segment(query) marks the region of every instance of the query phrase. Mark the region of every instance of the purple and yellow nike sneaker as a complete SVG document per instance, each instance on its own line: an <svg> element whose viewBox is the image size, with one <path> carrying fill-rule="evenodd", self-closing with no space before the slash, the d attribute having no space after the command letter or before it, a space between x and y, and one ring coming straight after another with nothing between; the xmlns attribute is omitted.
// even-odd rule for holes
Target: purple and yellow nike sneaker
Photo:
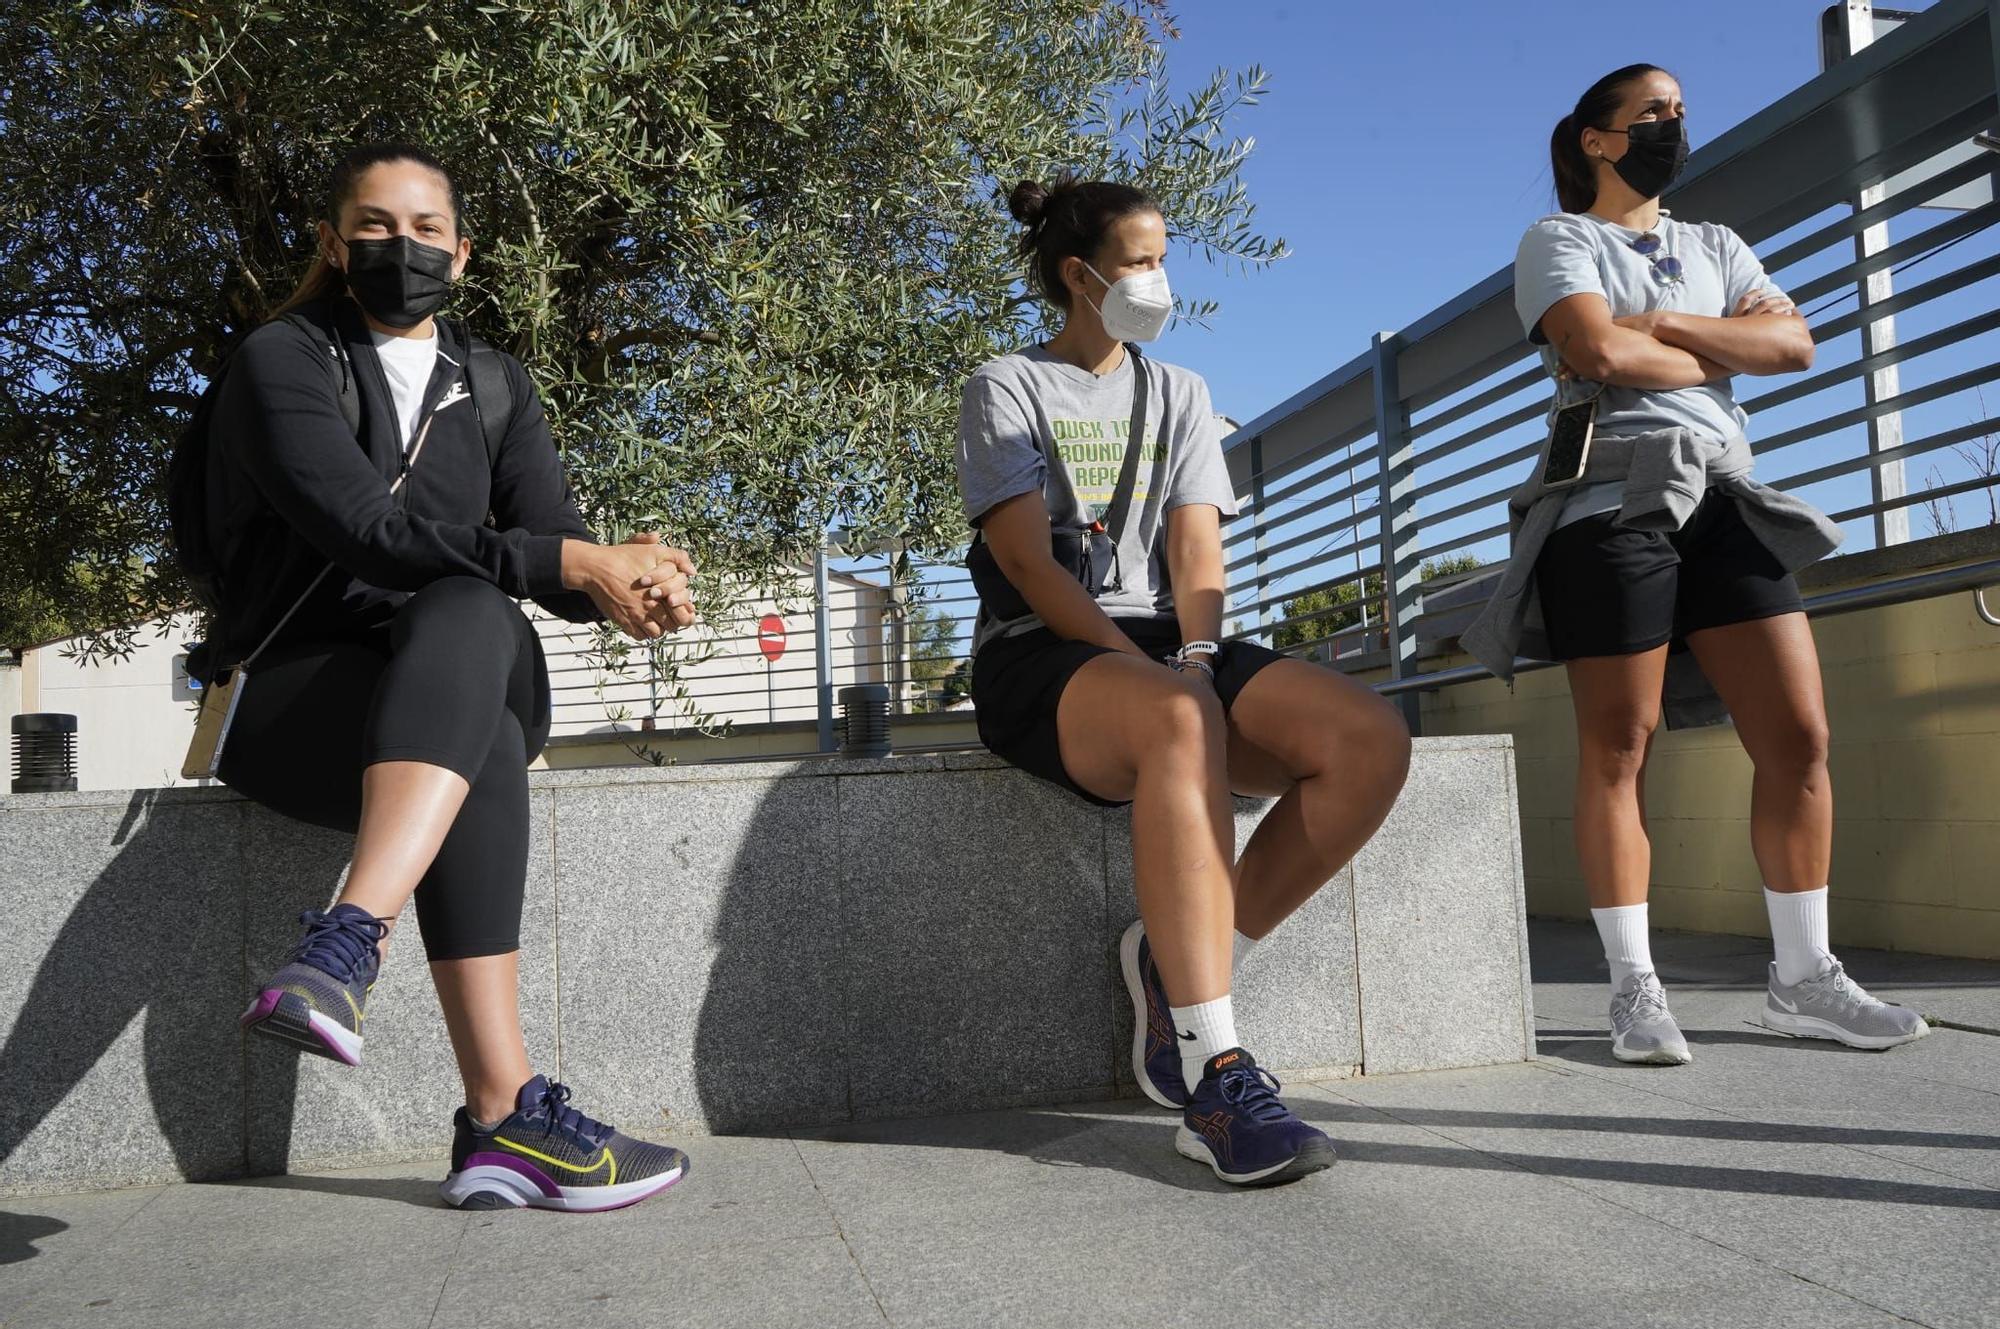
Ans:
<svg viewBox="0 0 2000 1329"><path fill-rule="evenodd" d="M379 943L389 928L386 922L351 904L339 904L325 912L306 910L300 917L307 930L287 964L266 982L239 1022L245 1029L296 1045L306 1051L351 1065L360 1064L365 1006L379 969Z"/></svg>
<svg viewBox="0 0 2000 1329"><path fill-rule="evenodd" d="M1181 1155L1209 1165L1219 1179L1234 1185L1265 1186L1288 1182L1331 1166L1337 1156L1327 1134L1299 1119L1276 1096L1281 1084L1242 1048L1233 1048L1211 1058L1186 1107L1183 1125L1176 1130L1175 1147Z"/></svg>
<svg viewBox="0 0 2000 1329"><path fill-rule="evenodd" d="M1179 1110L1189 1101L1179 1055L1177 1033L1170 1015L1169 1003L1141 921L1134 921L1122 936L1120 946L1121 967L1133 1007L1133 1073L1138 1084L1147 1097L1162 1107Z"/></svg>
<svg viewBox="0 0 2000 1329"><path fill-rule="evenodd" d="M688 1158L679 1149L634 1139L567 1106L570 1089L537 1075L518 1091L516 1111L488 1131L477 1128L463 1107L456 1114L451 1171L439 1188L447 1204L462 1209L502 1209L526 1207L572 1212L596 1212L635 1204L672 1186L688 1173Z"/></svg>

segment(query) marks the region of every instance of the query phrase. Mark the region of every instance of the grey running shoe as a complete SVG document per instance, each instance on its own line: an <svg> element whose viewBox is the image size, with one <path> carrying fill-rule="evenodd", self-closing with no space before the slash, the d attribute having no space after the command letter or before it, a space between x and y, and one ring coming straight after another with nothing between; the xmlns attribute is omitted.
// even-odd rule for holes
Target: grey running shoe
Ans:
<svg viewBox="0 0 2000 1329"><path fill-rule="evenodd" d="M1612 1000L1610 1010L1613 1055L1620 1061L1654 1065L1678 1065L1691 1063L1692 1057L1685 1040L1668 1009L1663 989L1655 973L1646 971L1630 975Z"/></svg>
<svg viewBox="0 0 2000 1329"><path fill-rule="evenodd" d="M1887 1049L1925 1036L1930 1029L1919 1013L1908 1007L1881 1002L1847 976L1839 960L1829 958L1819 974L1793 986L1780 983L1775 963L1770 965L1764 1023L1772 1029L1797 1036L1832 1039L1860 1049Z"/></svg>
<svg viewBox="0 0 2000 1329"><path fill-rule="evenodd" d="M297 1045L308 1052L351 1065L360 1065L365 1007L380 966L380 943L387 932L387 923L352 904L342 903L325 912L308 910L300 916L308 931L292 953L291 962L269 979L238 1022L247 1030Z"/></svg>

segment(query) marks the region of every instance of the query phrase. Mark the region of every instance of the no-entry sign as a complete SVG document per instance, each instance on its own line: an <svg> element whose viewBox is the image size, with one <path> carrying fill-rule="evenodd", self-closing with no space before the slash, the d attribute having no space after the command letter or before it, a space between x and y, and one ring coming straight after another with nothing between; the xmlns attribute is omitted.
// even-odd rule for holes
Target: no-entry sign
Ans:
<svg viewBox="0 0 2000 1329"><path fill-rule="evenodd" d="M766 614L759 620L758 631L759 648L768 662L775 665L786 652L787 639L785 621L778 614Z"/></svg>

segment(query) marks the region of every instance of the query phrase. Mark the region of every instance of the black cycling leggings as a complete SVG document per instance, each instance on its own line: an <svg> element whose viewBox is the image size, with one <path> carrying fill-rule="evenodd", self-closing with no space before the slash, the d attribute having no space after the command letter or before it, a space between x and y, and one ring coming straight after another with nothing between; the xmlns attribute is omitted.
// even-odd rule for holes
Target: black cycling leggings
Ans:
<svg viewBox="0 0 2000 1329"><path fill-rule="evenodd" d="M526 766L541 750L550 728L546 667L532 628L518 606L488 582L458 576L434 582L412 595L386 627L351 640L303 643L274 648L251 668L223 753L220 776L227 785L272 810L310 823L352 833L359 823L362 770L378 761L422 761L446 767L468 779L471 791L414 896L426 956L435 962L518 950L529 833Z"/></svg>

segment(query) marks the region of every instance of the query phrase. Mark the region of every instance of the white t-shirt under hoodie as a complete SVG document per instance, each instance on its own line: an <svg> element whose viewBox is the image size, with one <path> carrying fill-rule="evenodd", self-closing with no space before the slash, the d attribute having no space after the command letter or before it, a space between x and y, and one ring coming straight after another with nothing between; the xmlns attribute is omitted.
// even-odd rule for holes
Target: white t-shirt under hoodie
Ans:
<svg viewBox="0 0 2000 1329"><path fill-rule="evenodd" d="M391 391L402 449L407 451L413 439L426 390L433 372L438 352L437 335L422 339L384 334L371 331L370 335Z"/></svg>

